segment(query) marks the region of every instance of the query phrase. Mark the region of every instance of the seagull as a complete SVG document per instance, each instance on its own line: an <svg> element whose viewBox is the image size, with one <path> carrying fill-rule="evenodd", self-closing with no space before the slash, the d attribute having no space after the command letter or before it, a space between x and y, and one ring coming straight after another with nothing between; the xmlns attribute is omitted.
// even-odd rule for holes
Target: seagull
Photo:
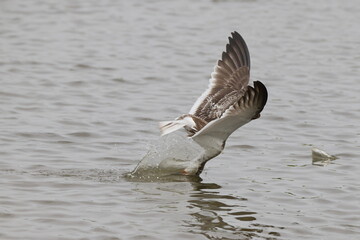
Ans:
<svg viewBox="0 0 360 240"><path fill-rule="evenodd" d="M243 38L238 32L234 31L229 38L229 42L226 46L226 50L222 54L221 59L217 61L209 81L208 89L200 96L187 114L184 114L172 121L164 121L159 123L161 135L165 140L162 142L162 146L157 146L155 150L151 151L142 160L132 173L143 173L147 170L171 174L194 175L199 175L203 170L206 162L220 154L224 148L227 139L238 128L251 121L260 117L260 114L266 104L268 95L266 87L259 81L254 81L252 86L249 85L250 73L250 57L248 48ZM179 132L185 132L185 137L181 138L177 137ZM177 136L171 145L171 136ZM161 150L167 153L160 154Z"/></svg>

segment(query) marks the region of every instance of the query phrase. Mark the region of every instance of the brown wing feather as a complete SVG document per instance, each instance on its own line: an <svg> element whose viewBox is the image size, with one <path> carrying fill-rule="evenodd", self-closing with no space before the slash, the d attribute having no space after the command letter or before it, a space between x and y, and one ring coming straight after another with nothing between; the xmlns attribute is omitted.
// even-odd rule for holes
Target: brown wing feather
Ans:
<svg viewBox="0 0 360 240"><path fill-rule="evenodd" d="M224 113L221 117L221 118L225 117L229 115L235 115L243 111L249 111L250 108L252 113L249 117L250 121L252 119L256 119L260 117L260 114L266 104L268 96L268 93L266 87L259 81L255 81L254 83L254 87L250 86L247 86L247 89L243 96L228 109Z"/></svg>
<svg viewBox="0 0 360 240"><path fill-rule="evenodd" d="M223 52L221 60L218 61L211 76L209 89L200 97L191 110L190 113L208 122L220 117L224 112L244 95L249 81L250 73L250 55L246 44L242 37L237 32L233 32L231 37L229 37L229 44L226 45L226 52Z"/></svg>
<svg viewBox="0 0 360 240"><path fill-rule="evenodd" d="M192 136L193 140L197 141L199 143L207 142L209 137L219 139L225 142L226 140L235 130L254 119L260 117L260 113L263 109L267 101L268 93L266 87L259 81L254 81L254 87L248 86L246 91L241 99L234 103L235 104L225 111L221 117L209 123L194 135Z"/></svg>

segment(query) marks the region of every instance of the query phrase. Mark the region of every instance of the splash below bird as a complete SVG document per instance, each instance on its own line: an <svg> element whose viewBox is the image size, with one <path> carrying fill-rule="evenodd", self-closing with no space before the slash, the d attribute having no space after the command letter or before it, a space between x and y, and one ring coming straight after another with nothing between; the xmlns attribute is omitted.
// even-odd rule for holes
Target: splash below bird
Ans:
<svg viewBox="0 0 360 240"><path fill-rule="evenodd" d="M206 162L220 154L224 148L227 138L237 129L252 120L259 118L262 111L267 101L267 88L259 81L255 81L253 86L248 85L250 76L250 56L246 43L239 33L234 31L229 38L229 42L226 46L226 51L222 53L221 61L219 59L210 78L208 88L197 100L188 114L185 114L172 121L164 121L159 124L163 141L153 148L142 160L134 170L132 174L143 174L147 172L171 174L196 175L201 173ZM181 135L180 132L185 134Z"/></svg>

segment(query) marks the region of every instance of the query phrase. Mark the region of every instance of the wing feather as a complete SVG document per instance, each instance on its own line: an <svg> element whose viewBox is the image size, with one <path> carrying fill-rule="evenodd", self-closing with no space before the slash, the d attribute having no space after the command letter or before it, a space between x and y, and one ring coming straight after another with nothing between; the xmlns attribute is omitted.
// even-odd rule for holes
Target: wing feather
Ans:
<svg viewBox="0 0 360 240"><path fill-rule="evenodd" d="M214 138L219 139L224 142L230 135L233 132L238 128L254 119L260 118L260 113L263 109L267 101L268 94L266 87L259 81L254 82L254 87L248 86L246 91L243 96L221 115L221 117L209 123L192 137L195 141L200 142L207 142L202 139L207 138Z"/></svg>
<svg viewBox="0 0 360 240"><path fill-rule="evenodd" d="M217 63L209 81L208 89L200 96L191 109L189 113L202 119L207 122L210 122L222 115L228 108L241 98L246 90L250 76L250 55L246 44L242 37L237 32L233 32L231 37L229 37L229 42L226 46L226 51L222 53L222 57Z"/></svg>
<svg viewBox="0 0 360 240"><path fill-rule="evenodd" d="M267 100L267 91L264 85L260 82L254 82L254 87L248 86L250 75L250 55L246 43L239 33L233 32L229 38L229 42L226 46L226 51L222 53L222 58L218 60L210 79L208 88L197 100L191 109L189 113L184 115L173 121L163 122L161 125L162 134L167 134L183 127L194 139L202 138L202 136L207 136L212 135L216 138L226 140L229 135L239 127L254 119L258 118Z"/></svg>

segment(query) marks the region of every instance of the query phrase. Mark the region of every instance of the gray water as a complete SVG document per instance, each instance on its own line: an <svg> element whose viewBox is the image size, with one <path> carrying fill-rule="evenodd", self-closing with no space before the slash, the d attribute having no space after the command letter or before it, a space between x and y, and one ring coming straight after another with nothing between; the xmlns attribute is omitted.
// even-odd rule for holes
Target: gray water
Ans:
<svg viewBox="0 0 360 240"><path fill-rule="evenodd" d="M360 6L357 0L281 1L188 1L109 1L3 0L0 6L0 239L274 239L360 239L360 127L360 27ZM138 181L125 178L159 136L157 122L172 119L188 111L196 99L206 89L214 64L224 50L228 35L235 30L242 34L250 48L253 80L260 80L268 87L269 99L261 117L236 131L229 139L223 153L208 163L200 178L173 178L156 181ZM325 164L313 164L311 154L314 146L338 158Z"/></svg>

